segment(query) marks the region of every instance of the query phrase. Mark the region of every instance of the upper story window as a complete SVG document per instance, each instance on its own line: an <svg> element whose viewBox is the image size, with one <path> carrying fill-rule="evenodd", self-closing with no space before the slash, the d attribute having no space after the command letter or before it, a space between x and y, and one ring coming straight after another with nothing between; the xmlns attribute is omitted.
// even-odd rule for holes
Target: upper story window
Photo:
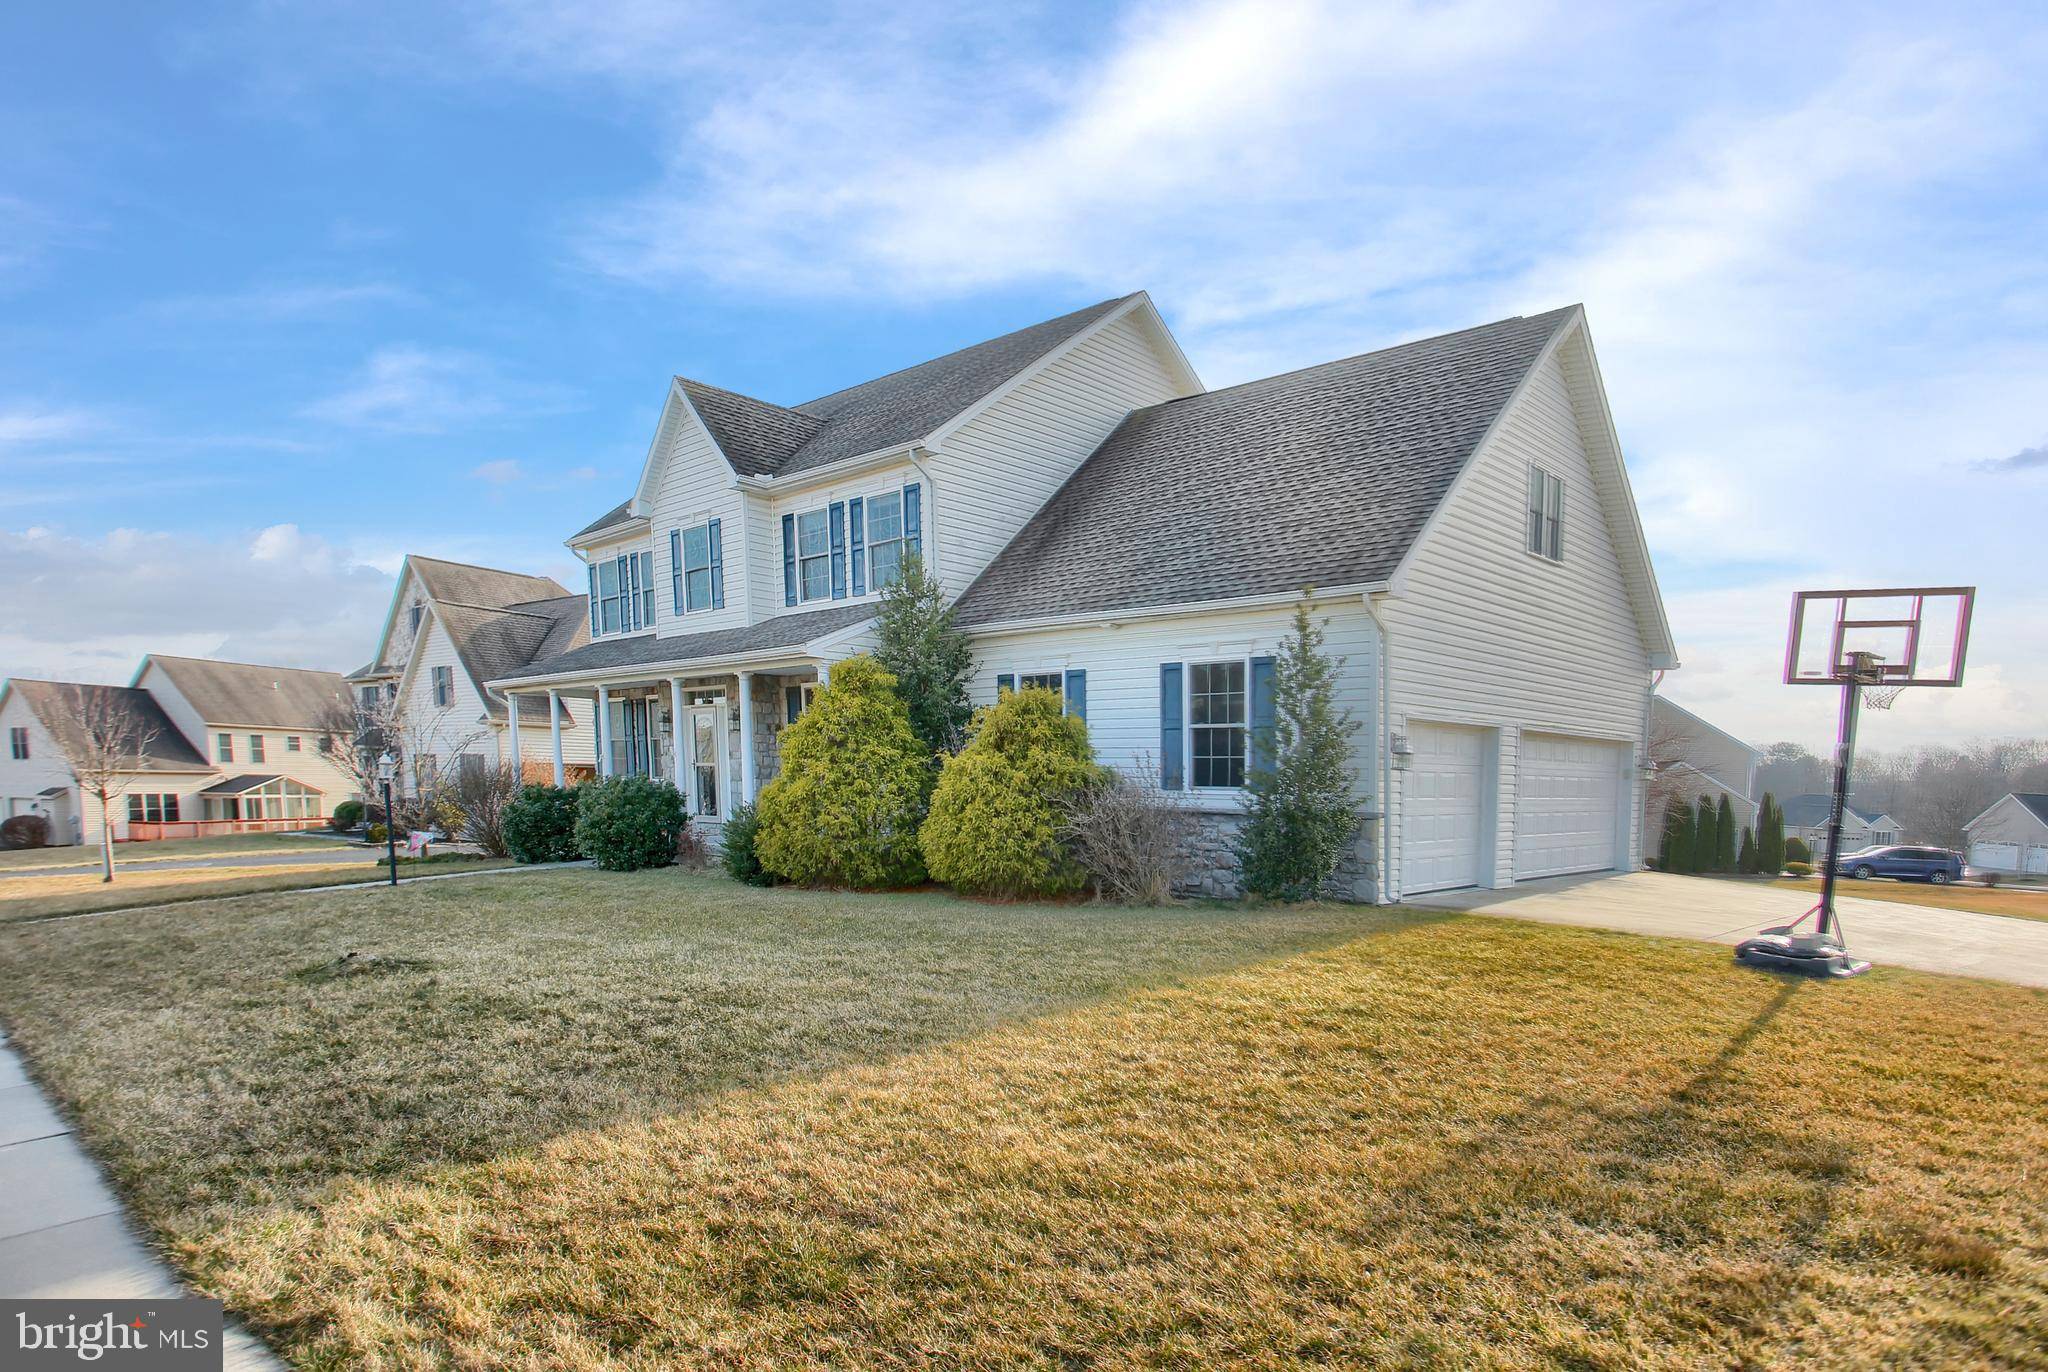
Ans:
<svg viewBox="0 0 2048 1372"><path fill-rule="evenodd" d="M249 737L250 753L250 762L260 763L266 760L264 735L252 733Z"/></svg>
<svg viewBox="0 0 2048 1372"><path fill-rule="evenodd" d="M636 631L653 625L655 616L652 552L624 553L589 566L591 632L594 636Z"/></svg>
<svg viewBox="0 0 2048 1372"><path fill-rule="evenodd" d="M829 512L825 508L800 514L797 518L797 553L800 595L803 600L827 599L831 597Z"/></svg>
<svg viewBox="0 0 2048 1372"><path fill-rule="evenodd" d="M287 735L285 741L285 745L287 753L298 753L302 751L302 741L301 736L293 735Z"/></svg>
<svg viewBox="0 0 2048 1372"><path fill-rule="evenodd" d="M409 628L411 633L417 635L422 623L424 605L420 602L414 601L409 608Z"/></svg>
<svg viewBox="0 0 2048 1372"><path fill-rule="evenodd" d="M431 679L433 702L438 707L447 707L453 705L453 681L452 666L441 665L432 667Z"/></svg>
<svg viewBox="0 0 2048 1372"><path fill-rule="evenodd" d="M872 587L878 591L894 583L899 577L904 545L903 492L899 490L871 497L866 500L866 539Z"/></svg>
<svg viewBox="0 0 2048 1372"><path fill-rule="evenodd" d="M233 736L229 733L222 732L217 735L217 761L221 763L230 763L234 762L233 749Z"/></svg>
<svg viewBox="0 0 2048 1372"><path fill-rule="evenodd" d="M724 608L722 539L720 520L713 519L704 524L685 529L671 530L672 591L675 613L684 614Z"/></svg>
<svg viewBox="0 0 2048 1372"><path fill-rule="evenodd" d="M1198 788L1240 788L1245 784L1247 717L1246 662L1189 663L1189 721L1192 737L1192 784Z"/></svg>
<svg viewBox="0 0 2048 1372"><path fill-rule="evenodd" d="M1562 561L1561 529L1564 495L1564 486L1560 479L1540 468L1531 467L1529 477L1527 509L1526 546L1528 552L1556 561Z"/></svg>
<svg viewBox="0 0 2048 1372"><path fill-rule="evenodd" d="M15 726L10 728L10 752L13 760L28 760L30 756L29 734L26 726Z"/></svg>

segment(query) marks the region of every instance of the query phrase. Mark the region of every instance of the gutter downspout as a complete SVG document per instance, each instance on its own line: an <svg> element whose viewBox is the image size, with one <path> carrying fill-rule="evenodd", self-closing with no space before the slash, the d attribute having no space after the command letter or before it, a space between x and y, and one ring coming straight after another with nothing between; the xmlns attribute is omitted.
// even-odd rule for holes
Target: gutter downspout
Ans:
<svg viewBox="0 0 2048 1372"><path fill-rule="evenodd" d="M1397 901L1390 891L1391 873L1391 733L1390 726L1391 634L1380 608L1380 601L1387 593L1368 593L1361 597L1380 634L1379 653L1381 676L1379 695L1380 715L1377 751L1379 756L1381 773L1379 794L1380 828L1380 863L1376 888L1376 904L1391 905Z"/></svg>

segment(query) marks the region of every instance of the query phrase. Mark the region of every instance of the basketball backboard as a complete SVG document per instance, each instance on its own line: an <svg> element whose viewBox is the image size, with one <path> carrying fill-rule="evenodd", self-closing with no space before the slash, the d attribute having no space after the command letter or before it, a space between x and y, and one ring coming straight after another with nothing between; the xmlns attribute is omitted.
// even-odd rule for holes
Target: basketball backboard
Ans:
<svg viewBox="0 0 2048 1372"><path fill-rule="evenodd" d="M1858 656L1866 658L1866 685L1955 687L1961 685L1974 597L1972 586L1853 590L1802 591L1794 597L1783 678L1787 684L1840 685L1850 680Z"/></svg>

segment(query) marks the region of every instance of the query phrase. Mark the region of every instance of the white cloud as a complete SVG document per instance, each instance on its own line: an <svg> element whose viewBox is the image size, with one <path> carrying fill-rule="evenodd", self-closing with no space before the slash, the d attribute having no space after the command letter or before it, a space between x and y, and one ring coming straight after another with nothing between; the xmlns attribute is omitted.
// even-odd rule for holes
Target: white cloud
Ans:
<svg viewBox="0 0 2048 1372"><path fill-rule="evenodd" d="M564 403L561 389L544 385L512 386L487 359L462 350L399 344L379 348L368 357L352 383L304 408L306 417L343 426L397 433L435 433L559 409Z"/></svg>
<svg viewBox="0 0 2048 1372"><path fill-rule="evenodd" d="M474 478L495 485L507 485L520 481L524 475L523 466L515 459L502 459L482 463L472 469L470 475Z"/></svg>
<svg viewBox="0 0 2048 1372"><path fill-rule="evenodd" d="M63 410L20 405L0 409L0 450L29 448L77 439L104 427L99 417L81 410Z"/></svg>

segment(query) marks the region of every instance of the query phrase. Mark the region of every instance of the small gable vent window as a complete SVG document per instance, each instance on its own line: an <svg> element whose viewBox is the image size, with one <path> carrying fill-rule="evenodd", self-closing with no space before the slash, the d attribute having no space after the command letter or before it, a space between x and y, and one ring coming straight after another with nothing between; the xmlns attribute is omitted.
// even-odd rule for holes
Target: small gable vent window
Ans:
<svg viewBox="0 0 2048 1372"><path fill-rule="evenodd" d="M453 704L452 666L443 665L432 667L432 690L434 704L438 707L447 707Z"/></svg>
<svg viewBox="0 0 2048 1372"><path fill-rule="evenodd" d="M10 752L13 760L28 760L30 756L29 732L25 726L10 727Z"/></svg>
<svg viewBox="0 0 2048 1372"><path fill-rule="evenodd" d="M1532 467L1529 475L1526 538L1527 551L1552 561L1562 561L1562 518L1564 499L1564 485L1560 479L1540 468Z"/></svg>

